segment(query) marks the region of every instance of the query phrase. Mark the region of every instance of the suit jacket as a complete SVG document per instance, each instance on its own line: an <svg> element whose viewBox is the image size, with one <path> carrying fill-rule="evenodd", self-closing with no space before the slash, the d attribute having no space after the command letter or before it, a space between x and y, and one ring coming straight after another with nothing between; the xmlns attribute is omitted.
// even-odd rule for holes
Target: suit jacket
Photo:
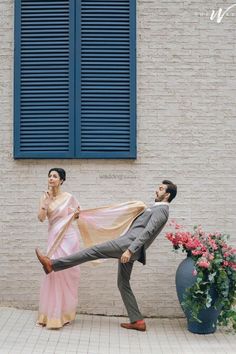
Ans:
<svg viewBox="0 0 236 354"><path fill-rule="evenodd" d="M116 240L117 245L124 251L128 249L133 253L132 260L137 260L146 265L146 249L150 246L157 236L161 231L166 223L168 219L169 213L169 205L165 204L161 204L159 205L154 205L153 207L145 209L145 211L134 220L131 226L127 232Z"/></svg>

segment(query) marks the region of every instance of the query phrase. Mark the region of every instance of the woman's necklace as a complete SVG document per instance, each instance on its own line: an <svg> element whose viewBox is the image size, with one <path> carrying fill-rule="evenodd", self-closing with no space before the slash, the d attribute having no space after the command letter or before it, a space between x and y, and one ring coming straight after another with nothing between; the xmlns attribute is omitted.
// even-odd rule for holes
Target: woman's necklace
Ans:
<svg viewBox="0 0 236 354"><path fill-rule="evenodd" d="M54 200L58 199L58 197L62 194L64 194L60 191L55 191L54 195L52 192L52 199Z"/></svg>

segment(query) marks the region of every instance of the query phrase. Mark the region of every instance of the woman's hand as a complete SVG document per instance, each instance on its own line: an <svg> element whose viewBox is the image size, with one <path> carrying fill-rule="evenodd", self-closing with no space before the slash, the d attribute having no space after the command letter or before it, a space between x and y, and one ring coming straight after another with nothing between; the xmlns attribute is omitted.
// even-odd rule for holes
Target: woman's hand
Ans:
<svg viewBox="0 0 236 354"><path fill-rule="evenodd" d="M74 215L74 220L78 219L79 217L80 211L80 207L78 206L79 207L75 210Z"/></svg>
<svg viewBox="0 0 236 354"><path fill-rule="evenodd" d="M52 194L51 190L47 190L49 191L45 191L42 197L41 197L39 210L38 215L39 222L40 221L42 222L46 219L48 208L50 204L53 199L52 198Z"/></svg>
<svg viewBox="0 0 236 354"><path fill-rule="evenodd" d="M44 191L44 194L42 204L42 208L46 210L47 210L49 206L53 199L52 192L50 189L48 191Z"/></svg>

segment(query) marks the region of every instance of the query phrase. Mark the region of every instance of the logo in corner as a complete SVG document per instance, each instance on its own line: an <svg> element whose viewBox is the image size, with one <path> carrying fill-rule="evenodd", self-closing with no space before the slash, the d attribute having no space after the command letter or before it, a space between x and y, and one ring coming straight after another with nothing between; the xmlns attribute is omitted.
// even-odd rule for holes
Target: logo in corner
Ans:
<svg viewBox="0 0 236 354"><path fill-rule="evenodd" d="M220 9L218 11L212 10L212 15L211 13L210 20L212 20L213 21L216 17L216 22L219 23L221 22L223 18L232 8L236 6L236 4L234 4L230 6L223 12L222 8L218 8Z"/></svg>

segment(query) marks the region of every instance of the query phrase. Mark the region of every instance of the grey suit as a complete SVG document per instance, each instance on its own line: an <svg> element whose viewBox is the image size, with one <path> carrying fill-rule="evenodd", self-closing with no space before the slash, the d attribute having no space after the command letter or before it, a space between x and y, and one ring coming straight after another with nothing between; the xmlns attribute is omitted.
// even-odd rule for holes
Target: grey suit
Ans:
<svg viewBox="0 0 236 354"><path fill-rule="evenodd" d="M129 249L133 254L129 263L119 263L118 270L118 287L125 305L131 322L134 322L143 318L138 308L138 306L130 285L130 277L132 270L133 262L137 260L146 265L146 250L161 231L168 219L169 213L169 206L166 204L160 204L146 209L141 215L136 218L127 232L122 236L114 240L103 243L83 250L73 255L58 259L52 261L53 270L58 271L100 258L120 258L123 252Z"/></svg>

